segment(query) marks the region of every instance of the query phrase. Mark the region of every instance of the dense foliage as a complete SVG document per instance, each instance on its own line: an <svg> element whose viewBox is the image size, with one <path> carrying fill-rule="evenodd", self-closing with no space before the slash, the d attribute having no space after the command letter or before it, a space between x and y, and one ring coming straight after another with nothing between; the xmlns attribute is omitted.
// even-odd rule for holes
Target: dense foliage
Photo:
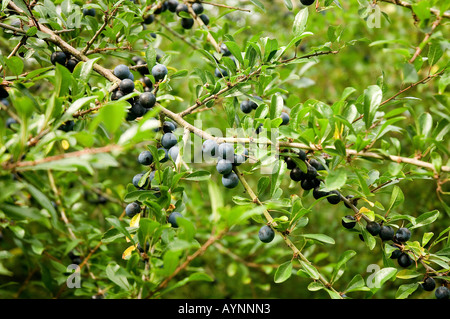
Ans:
<svg viewBox="0 0 450 319"><path fill-rule="evenodd" d="M450 2L437 0L379 1L328 0L228 1L148 1L2 0L0 6L0 100L0 297L5 298L401 298L448 299L450 282L450 173L449 40Z"/></svg>

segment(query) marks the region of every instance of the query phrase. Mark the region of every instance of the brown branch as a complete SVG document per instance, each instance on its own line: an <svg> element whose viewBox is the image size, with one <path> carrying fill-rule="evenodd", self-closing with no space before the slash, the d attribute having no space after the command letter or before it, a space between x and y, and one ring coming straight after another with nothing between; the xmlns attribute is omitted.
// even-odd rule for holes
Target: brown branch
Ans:
<svg viewBox="0 0 450 319"><path fill-rule="evenodd" d="M251 10L238 7L226 5L218 3L214 3L206 1L198 0L188 0L188 2L193 3L197 2L201 2L203 4L220 7L229 9L242 11L247 12L251 12Z"/></svg>
<svg viewBox="0 0 450 319"><path fill-rule="evenodd" d="M183 0L184 2L188 7L189 12L192 17L197 23L199 26L204 27L207 32L207 39L213 46L218 53L220 53L221 52L220 47L215 39L209 31L208 29L201 18L193 11L192 7L192 3L186 0Z"/></svg>
<svg viewBox="0 0 450 319"><path fill-rule="evenodd" d="M184 262L176 268L172 274L168 276L165 280L160 283L156 289L150 292L146 299L150 298L158 292L166 287L171 280L183 270L196 258L204 254L209 247L214 243L222 238L226 233L229 229L224 229L214 236L210 236L206 242L196 251L193 254L188 256Z"/></svg>
<svg viewBox="0 0 450 319"><path fill-rule="evenodd" d="M385 100L380 103L380 107L387 103L394 99L398 96L409 90L417 85L425 83L434 78L441 75L445 72L446 68L445 68L441 70L441 71L434 74L428 76L416 82L401 90L389 98ZM359 117L352 121L352 124L356 122L364 117L364 114L361 114Z"/></svg>
<svg viewBox="0 0 450 319"><path fill-rule="evenodd" d="M84 49L82 49L80 53L84 55L87 53L90 47L100 34L101 34L108 24L110 20L115 14L119 8L119 6L118 6L116 7L115 7L111 13L110 13L106 11L104 14L103 19L104 17L104 22L101 26L96 32L93 37L89 41L86 45Z"/></svg>
<svg viewBox="0 0 450 319"><path fill-rule="evenodd" d="M157 20L160 25L162 26L172 34L190 46L195 50L199 50L199 48L194 44L188 41L186 38L175 31L170 27L166 24L161 21L162 20Z"/></svg>
<svg viewBox="0 0 450 319"><path fill-rule="evenodd" d="M276 223L268 211L264 209L263 213L269 225L277 232L282 236L283 240L288 247L292 249L294 257L310 265L312 264L301 252L292 242L285 234L279 232L276 228L277 224ZM243 175L236 166L233 169L237 175L241 183L253 202L260 206L264 206L263 205L257 196L247 182ZM323 284L324 286L338 294L339 294L323 276L318 272L319 279Z"/></svg>
<svg viewBox="0 0 450 319"><path fill-rule="evenodd" d="M3 163L2 165L3 169L8 170L13 170L20 167L29 167L60 160L68 158L78 157L82 156L103 153L107 153L116 150L121 150L122 148L120 145L111 144L106 146L98 148L89 148L78 151L67 153L60 154L44 158L31 161L26 161L11 163Z"/></svg>
<svg viewBox="0 0 450 319"><path fill-rule="evenodd" d="M412 5L409 3L405 1L401 0L377 0L384 2L389 3L407 8L413 11ZM440 16L444 18L450 18L450 13L448 12L444 12L441 14L442 13L438 10L433 8L430 8L430 12L436 16L438 17Z"/></svg>
<svg viewBox="0 0 450 319"><path fill-rule="evenodd" d="M416 49L416 50L412 57L409 61L409 63L413 63L420 54L428 41L432 34L440 23L441 22L441 18L439 16L434 22L432 25L431 30L427 33L422 41Z"/></svg>

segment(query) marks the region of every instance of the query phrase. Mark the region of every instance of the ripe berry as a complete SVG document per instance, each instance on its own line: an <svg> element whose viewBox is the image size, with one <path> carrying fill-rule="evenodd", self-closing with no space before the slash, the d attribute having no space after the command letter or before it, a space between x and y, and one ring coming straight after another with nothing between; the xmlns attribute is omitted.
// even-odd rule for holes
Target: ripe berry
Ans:
<svg viewBox="0 0 450 319"><path fill-rule="evenodd" d="M335 205L339 203L340 201L341 200L339 191L335 190L333 190L329 192L330 194L331 195L327 197L327 199L329 203Z"/></svg>
<svg viewBox="0 0 450 319"><path fill-rule="evenodd" d="M122 80L119 85L120 90L126 95L133 92L135 86L133 81L127 78L126 78Z"/></svg>
<svg viewBox="0 0 450 319"><path fill-rule="evenodd" d="M181 213L177 212L173 212L169 215L168 220L168 221L172 226L174 228L178 228L179 226L177 222L177 219L183 217Z"/></svg>
<svg viewBox="0 0 450 319"><path fill-rule="evenodd" d="M173 146L169 149L168 154L171 159L175 162L176 161L179 154L179 148L176 144L175 146Z"/></svg>
<svg viewBox="0 0 450 319"><path fill-rule="evenodd" d="M167 10L168 7L167 2L164 1L159 8L157 8L154 12L155 14L159 14Z"/></svg>
<svg viewBox="0 0 450 319"><path fill-rule="evenodd" d="M261 241L265 243L269 243L270 242L274 239L275 235L275 233L273 229L269 226L265 225L266 226L261 227L258 233L258 236Z"/></svg>
<svg viewBox="0 0 450 319"><path fill-rule="evenodd" d="M173 122L169 121L165 121L162 126L163 132L167 133L171 133L172 132L176 129L176 125Z"/></svg>
<svg viewBox="0 0 450 319"><path fill-rule="evenodd" d="M255 132L256 134L260 134L262 132L263 128L263 124L261 122L256 129Z"/></svg>
<svg viewBox="0 0 450 319"><path fill-rule="evenodd" d="M156 98L154 94L150 92L145 92L139 95L139 101L142 106L147 109L151 108L155 105L156 101Z"/></svg>
<svg viewBox="0 0 450 319"><path fill-rule="evenodd" d="M197 14L201 14L204 10L203 5L201 3L197 2L195 3L193 3L192 6L193 11Z"/></svg>
<svg viewBox="0 0 450 319"><path fill-rule="evenodd" d="M431 277L426 277L421 285L422 288L426 291L433 291L435 289L436 285L436 284L435 280Z"/></svg>
<svg viewBox="0 0 450 319"><path fill-rule="evenodd" d="M231 53L227 47L226 44L222 43L220 46L220 52L225 56L230 56L231 54Z"/></svg>
<svg viewBox="0 0 450 319"><path fill-rule="evenodd" d="M314 188L319 186L320 185L320 181L317 179L310 179L308 178L301 181L301 187L305 190L309 190L314 189Z"/></svg>
<svg viewBox="0 0 450 319"><path fill-rule="evenodd" d="M218 147L219 145L213 140L205 140L202 145L202 151L204 156L207 157L214 157L218 155Z"/></svg>
<svg viewBox="0 0 450 319"><path fill-rule="evenodd" d="M290 174L290 178L294 181L301 181L305 179L306 179L306 173L303 172L300 168L296 167L295 167L291 170Z"/></svg>
<svg viewBox="0 0 450 319"><path fill-rule="evenodd" d="M316 200L323 197L327 196L329 193L330 192L322 191L318 188L320 187L315 187L313 191L313 196Z"/></svg>
<svg viewBox="0 0 450 319"><path fill-rule="evenodd" d="M156 64L152 69L152 74L156 81L158 81L163 80L166 75L167 75L168 71L166 66L162 64Z"/></svg>
<svg viewBox="0 0 450 319"><path fill-rule="evenodd" d="M173 146L177 144L177 140L176 136L172 133L166 133L162 136L161 140L161 144L164 148L169 149Z"/></svg>
<svg viewBox="0 0 450 319"><path fill-rule="evenodd" d="M149 181L147 180L142 187L139 186L139 182L144 175L144 173L139 173L134 176L132 180L132 183L136 188L141 189L147 186Z"/></svg>
<svg viewBox="0 0 450 319"><path fill-rule="evenodd" d="M251 112L252 111L252 107L249 102L251 101L245 100L247 101L242 101L240 105L240 108L242 112L247 114Z"/></svg>
<svg viewBox="0 0 450 319"><path fill-rule="evenodd" d="M113 72L115 76L122 80L128 78L130 73L129 67L123 64L119 64L114 68Z"/></svg>
<svg viewBox="0 0 450 319"><path fill-rule="evenodd" d="M308 6L314 3L316 1L314 0L301 0L299 1L303 4L301 5Z"/></svg>
<svg viewBox="0 0 450 319"><path fill-rule="evenodd" d="M209 17L205 14L202 14L199 16L202 21L205 25L209 25L210 21Z"/></svg>
<svg viewBox="0 0 450 319"><path fill-rule="evenodd" d="M353 200L351 199L354 198L354 195L348 195L344 198L348 199L353 206L357 206L357 199ZM345 202L344 203L344 204L347 208L352 209L352 207Z"/></svg>
<svg viewBox="0 0 450 319"><path fill-rule="evenodd" d="M151 24L154 20L154 16L155 15L151 14L145 17L144 18L144 24L148 24L146 25Z"/></svg>
<svg viewBox="0 0 450 319"><path fill-rule="evenodd" d="M140 78L140 80L143 84L145 89L146 88L151 89L153 88L153 84L151 80L147 77L144 76Z"/></svg>
<svg viewBox="0 0 450 319"><path fill-rule="evenodd" d="M164 148L158 148L158 153L161 153L159 152L160 150L164 151L165 154L163 158L158 161L161 163L163 163L168 161L169 159L168 150Z"/></svg>
<svg viewBox="0 0 450 319"><path fill-rule="evenodd" d="M55 64L58 63L62 65L65 65L67 60L67 57L65 53L60 51L55 51L57 52L53 52L51 56L51 62L53 65L57 65Z"/></svg>
<svg viewBox="0 0 450 319"><path fill-rule="evenodd" d="M348 229L354 228L355 224L356 226L356 221L347 221L350 220L356 220L354 216L348 215L346 215L344 220L343 218L341 223L344 227Z"/></svg>
<svg viewBox="0 0 450 319"><path fill-rule="evenodd" d="M252 109L256 110L258 108L258 104L255 102L251 100L249 100L249 104L252 108ZM258 97L254 97L258 99L258 100L262 100L262 99Z"/></svg>
<svg viewBox="0 0 450 319"><path fill-rule="evenodd" d="M17 122L14 118L10 117L6 120L6 126L7 128L11 128L11 125L16 124L17 124Z"/></svg>
<svg viewBox="0 0 450 319"><path fill-rule="evenodd" d="M437 299L449 299L450 295L450 292L448 288L444 286L439 286L435 291L435 295Z"/></svg>
<svg viewBox="0 0 450 319"><path fill-rule="evenodd" d="M139 203L136 201L127 205L125 209L126 214L128 217L132 217L139 213L140 213L141 208Z"/></svg>
<svg viewBox="0 0 450 319"><path fill-rule="evenodd" d="M150 151L144 151L140 153L138 157L138 162L143 165L148 165L152 164L153 160L153 157Z"/></svg>
<svg viewBox="0 0 450 319"><path fill-rule="evenodd" d="M168 10L172 12L176 12L176 9L179 4L180 3L176 0L168 0L167 3Z"/></svg>
<svg viewBox="0 0 450 319"><path fill-rule="evenodd" d="M183 3L179 3L176 8L175 11L178 16L180 16L180 13L183 12L189 13L188 7L187 5Z"/></svg>
<svg viewBox="0 0 450 319"><path fill-rule="evenodd" d="M381 226L379 234L380 237L383 241L392 240L394 236L394 230L391 228L393 227L382 225L384 226Z"/></svg>
<svg viewBox="0 0 450 319"><path fill-rule="evenodd" d="M281 115L282 122L281 125L287 125L289 122L290 118L288 114L284 112L282 112Z"/></svg>
<svg viewBox="0 0 450 319"><path fill-rule="evenodd" d="M405 242L409 240L411 236L411 233L409 229L403 227L398 229L394 236L394 240L400 242Z"/></svg>
<svg viewBox="0 0 450 319"><path fill-rule="evenodd" d="M95 8L90 8L88 9L83 9L83 15L85 15L86 17L86 15L90 16L95 17L96 13L96 12Z"/></svg>
<svg viewBox="0 0 450 319"><path fill-rule="evenodd" d="M222 184L227 188L233 188L237 186L239 182L239 178L238 177L234 172L230 172L229 174L224 174L222 177Z"/></svg>
<svg viewBox="0 0 450 319"><path fill-rule="evenodd" d="M71 72L73 72L74 69L79 62L78 60L74 58L71 58L67 60L66 65L67 69Z"/></svg>
<svg viewBox="0 0 450 319"><path fill-rule="evenodd" d="M75 122L72 120L68 120L58 127L58 129L63 131L65 132L69 132L73 130L75 125Z"/></svg>
<svg viewBox="0 0 450 319"><path fill-rule="evenodd" d="M234 160L234 148L232 144L227 143L223 143L219 145L218 146L218 156L223 159L226 159L230 161Z"/></svg>
<svg viewBox="0 0 450 319"><path fill-rule="evenodd" d="M374 236L378 235L381 229L381 225L379 223L372 221L374 222L368 222L366 226L366 230L372 235Z"/></svg>
<svg viewBox="0 0 450 319"><path fill-rule="evenodd" d="M307 165L307 169L306 176L307 179L312 179L316 178L318 174L316 169L312 166L311 165Z"/></svg>
<svg viewBox="0 0 450 319"><path fill-rule="evenodd" d="M397 260L399 265L404 268L405 268L409 267L412 263L413 262L409 255L406 253L402 253L398 258Z"/></svg>
<svg viewBox="0 0 450 319"><path fill-rule="evenodd" d="M233 167L233 166L232 162L229 161L224 159L220 159L217 163L216 168L219 174L228 174L232 171Z"/></svg>
<svg viewBox="0 0 450 319"><path fill-rule="evenodd" d="M111 96L111 100L118 100L124 96L123 92L119 90L116 90L112 92Z"/></svg>
<svg viewBox="0 0 450 319"><path fill-rule="evenodd" d="M194 23L194 19L192 18L182 18L181 21L181 26L185 29L191 29L193 27Z"/></svg>
<svg viewBox="0 0 450 319"><path fill-rule="evenodd" d="M215 76L219 78L222 78L228 76L228 74L226 70L225 69L221 69L217 68L215 70Z"/></svg>
<svg viewBox="0 0 450 319"><path fill-rule="evenodd" d="M394 250L391 254L390 258L393 259L398 259L401 254L402 254L402 251L399 249L395 249L397 250Z"/></svg>
<svg viewBox="0 0 450 319"><path fill-rule="evenodd" d="M300 149L301 150L297 150L299 151L297 152L300 159L304 161L308 160L307 159L307 157L306 152Z"/></svg>
<svg viewBox="0 0 450 319"><path fill-rule="evenodd" d="M144 115L147 111L139 102L134 102L131 108L130 107L130 112L136 117L140 117Z"/></svg>
<svg viewBox="0 0 450 319"><path fill-rule="evenodd" d="M290 170L294 169L296 166L296 164L294 160L290 157L285 157L284 160L287 165L287 168Z"/></svg>

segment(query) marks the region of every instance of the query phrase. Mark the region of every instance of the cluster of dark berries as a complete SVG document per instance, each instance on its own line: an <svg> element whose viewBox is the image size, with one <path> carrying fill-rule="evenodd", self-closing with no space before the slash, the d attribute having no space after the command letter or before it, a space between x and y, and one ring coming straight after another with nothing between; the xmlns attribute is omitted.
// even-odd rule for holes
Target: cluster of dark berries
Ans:
<svg viewBox="0 0 450 319"><path fill-rule="evenodd" d="M0 86L0 103L7 107L11 106L10 105L9 100L8 101L9 94L5 87L4 86ZM6 127L10 129L13 124L17 124L17 121L12 117L8 117L6 121Z"/></svg>
<svg viewBox="0 0 450 319"><path fill-rule="evenodd" d="M175 162L179 153L179 149L177 139L174 133L176 126L172 121L165 121L161 128L163 133L158 150L158 154L163 152L165 156L159 159L160 164L166 162L170 159ZM162 196L158 187L152 187L152 182L155 176L155 169L149 172L144 171L133 176L132 181L133 186L140 190L146 189L146 190L155 190L154 196L158 197ZM150 151L146 150L141 152L138 157L138 163L142 165L152 167L155 159ZM126 210L127 217L132 217L141 211L141 207L139 202L134 202L127 205Z"/></svg>
<svg viewBox="0 0 450 319"><path fill-rule="evenodd" d="M139 95L139 96L131 98L127 100L131 105L131 107L128 111L127 120L131 121L146 114L156 103L156 96L152 93L153 84L151 80L143 74L149 74L148 68L139 68L139 72L143 75L140 80L144 88L144 92ZM111 100L117 100L133 92L135 88L134 77L128 66L121 64L115 67L113 72L115 76L120 79L119 88L113 91L111 96ZM161 64L156 64L152 69L152 74L156 81L158 82L164 79L168 72L167 68ZM134 58L134 61L138 61L135 63L142 63L142 58Z"/></svg>
<svg viewBox="0 0 450 319"><path fill-rule="evenodd" d="M70 54L67 54L61 51L56 51L52 53L51 58L51 62L53 65L60 64L64 66L72 73L76 66L79 62L80 61L73 57L72 58Z"/></svg>
<svg viewBox="0 0 450 319"><path fill-rule="evenodd" d="M172 121L165 121L161 128L163 132L160 142L160 147L157 149L159 154L162 150L164 153L164 157L158 160L161 163L167 162L170 158L174 163L179 155L179 149L177 139L174 133L176 126ZM158 198L162 195L158 187L152 187L152 182L157 171L151 169L150 173L146 171L136 174L132 179L132 184L139 190L151 190L155 191L154 195ZM144 150L138 156L138 163L142 165L152 167L155 159L150 151ZM140 201L134 201L127 205L125 209L126 215L131 218L140 213L142 209ZM168 222L175 228L179 227L177 221L178 217L182 217L181 213L174 211L168 217Z"/></svg>
<svg viewBox="0 0 450 319"><path fill-rule="evenodd" d="M434 278L426 275L421 284L421 287L426 291L435 291L435 295L436 299L449 299L450 297L450 290L448 289L446 285L438 286L440 287L436 288L436 282Z"/></svg>
<svg viewBox="0 0 450 319"><path fill-rule="evenodd" d="M96 16L96 12L95 8L84 8L82 11L83 15L86 16L90 16L94 17Z"/></svg>
<svg viewBox="0 0 450 319"><path fill-rule="evenodd" d="M236 65L236 61L235 58L231 53L226 44L222 43L220 46L220 53L224 56L228 57L233 60ZM216 77L221 78L229 76L227 70L222 68L216 67L214 72Z"/></svg>
<svg viewBox="0 0 450 319"><path fill-rule="evenodd" d="M191 29L194 24L194 19L190 15L188 6L182 2L175 0L169 0L167 1L163 1L153 12L153 14L149 14L143 17L144 21L144 24L150 24L155 20L155 16L167 11L171 12L176 13L177 16L181 18L181 26L185 29ZM198 2L194 2L192 5L192 9L196 16L200 18L205 25L208 25L210 21L209 17L203 13L204 9L202 3ZM187 13L183 14L182 12Z"/></svg>
<svg viewBox="0 0 450 319"><path fill-rule="evenodd" d="M294 151L294 156L285 156L284 160L290 172L290 179L296 182L300 182L301 187L306 191L313 190L313 197L316 199L326 197L329 203L334 205L339 203L341 200L341 194L337 190L327 191L320 190L320 185L322 181L319 177L318 171L326 170L324 165L314 158L308 159L306 152L302 150ZM297 166L296 160L302 161L306 166L307 170L305 172Z"/></svg>
<svg viewBox="0 0 450 319"><path fill-rule="evenodd" d="M233 145L228 143L223 143L219 144L215 141L211 139L205 140L202 146L202 152L205 159L217 159L216 168L218 173L222 175L222 183L224 187L229 188L234 188L239 184L239 179L237 175L233 170L233 166L238 166L247 161L249 154L248 149L244 149L243 153L239 154L235 152Z"/></svg>

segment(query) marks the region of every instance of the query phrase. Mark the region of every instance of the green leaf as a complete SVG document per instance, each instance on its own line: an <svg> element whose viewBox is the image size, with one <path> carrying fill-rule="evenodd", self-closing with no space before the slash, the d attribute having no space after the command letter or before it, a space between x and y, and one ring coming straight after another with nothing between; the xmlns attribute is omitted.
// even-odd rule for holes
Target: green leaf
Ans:
<svg viewBox="0 0 450 319"><path fill-rule="evenodd" d="M382 97L382 91L380 87L376 85L370 85L364 92L364 119L367 130L371 126L376 112L381 103Z"/></svg>
<svg viewBox="0 0 450 319"><path fill-rule="evenodd" d="M392 278L396 275L397 271L397 269L392 267L388 267L378 270L373 276L370 285L368 283L368 285L373 293L380 289L384 284L384 283Z"/></svg>
<svg viewBox="0 0 450 319"><path fill-rule="evenodd" d="M406 298L416 290L419 286L419 284L417 283L411 283L413 284L409 284L401 285L398 289L395 296L396 299L404 299Z"/></svg>
<svg viewBox="0 0 450 319"><path fill-rule="evenodd" d="M320 242L328 244L335 244L335 243L334 239L326 235L322 234L301 234L300 236L310 239Z"/></svg>
<svg viewBox="0 0 450 319"><path fill-rule="evenodd" d="M434 211L427 212L422 214L415 219L415 225L411 226L410 229L415 229L432 223L437 220L437 219L439 215L439 211L437 210L432 210Z"/></svg>
<svg viewBox="0 0 450 319"><path fill-rule="evenodd" d="M117 285L123 289L128 291L130 289L130 285L125 275L120 272L120 266L114 263L110 263L106 268L106 274L109 279Z"/></svg>
<svg viewBox="0 0 450 319"><path fill-rule="evenodd" d="M345 169L344 168L340 168L335 170L331 170L328 175L325 179L325 185L326 187L329 191L338 189L345 185L345 184L347 180L347 173Z"/></svg>
<svg viewBox="0 0 450 319"><path fill-rule="evenodd" d="M342 254L340 258L334 267L334 269L331 278L331 282L335 282L336 279L341 270L350 259L356 255L356 252L352 250L348 250Z"/></svg>
<svg viewBox="0 0 450 319"><path fill-rule="evenodd" d="M289 261L282 264L277 268L274 278L274 282L277 283L281 283L285 281L292 275L292 271L293 267L292 265L292 261Z"/></svg>
<svg viewBox="0 0 450 319"><path fill-rule="evenodd" d="M5 60L7 68L13 73L13 74L17 76L21 74L23 70L24 66L22 59L16 56L13 56Z"/></svg>
<svg viewBox="0 0 450 319"><path fill-rule="evenodd" d="M293 25L293 33L294 37L298 37L299 36L305 31L307 23L309 13L308 8L304 8L299 11L295 17Z"/></svg>
<svg viewBox="0 0 450 319"><path fill-rule="evenodd" d="M201 170L194 172L183 177L183 179L191 181L200 181L209 180L211 176L211 173L208 171Z"/></svg>
<svg viewBox="0 0 450 319"><path fill-rule="evenodd" d="M231 53L239 62L242 66L244 63L244 61L242 55L241 50L237 44L233 41L225 41L224 44L226 45L228 49Z"/></svg>
<svg viewBox="0 0 450 319"><path fill-rule="evenodd" d="M431 66L435 65L442 56L443 55L443 51L439 42L438 41L435 41L431 42L428 53L428 62L430 66Z"/></svg>
<svg viewBox="0 0 450 319"><path fill-rule="evenodd" d="M263 4L264 3L262 3L258 0L250 0L252 3L263 11L265 12L265 8Z"/></svg>
<svg viewBox="0 0 450 319"><path fill-rule="evenodd" d="M312 279L317 280L320 278L320 274L315 267L311 264L300 260L300 263L303 269Z"/></svg>

